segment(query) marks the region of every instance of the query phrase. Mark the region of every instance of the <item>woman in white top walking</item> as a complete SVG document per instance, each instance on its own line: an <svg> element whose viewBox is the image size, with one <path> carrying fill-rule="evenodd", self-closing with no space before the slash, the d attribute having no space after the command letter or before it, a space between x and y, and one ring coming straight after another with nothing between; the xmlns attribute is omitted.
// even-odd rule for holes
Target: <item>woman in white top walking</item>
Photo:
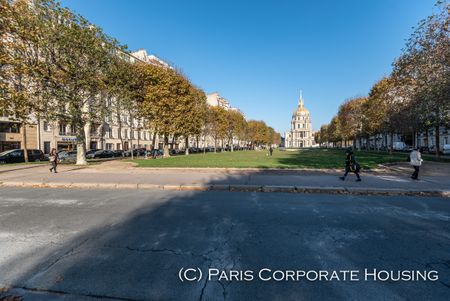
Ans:
<svg viewBox="0 0 450 301"><path fill-rule="evenodd" d="M56 149L53 148L50 153L49 156L49 160L51 165L50 172L54 171L54 173L57 173L57 170L56 170L58 163L59 159L58 152L57 154Z"/></svg>
<svg viewBox="0 0 450 301"><path fill-rule="evenodd" d="M414 170L413 174L412 174L411 178L415 180L418 180L418 176L420 167L421 166L423 161L421 157L421 153L419 152L418 148L414 148L412 152L410 154L410 164L413 166Z"/></svg>

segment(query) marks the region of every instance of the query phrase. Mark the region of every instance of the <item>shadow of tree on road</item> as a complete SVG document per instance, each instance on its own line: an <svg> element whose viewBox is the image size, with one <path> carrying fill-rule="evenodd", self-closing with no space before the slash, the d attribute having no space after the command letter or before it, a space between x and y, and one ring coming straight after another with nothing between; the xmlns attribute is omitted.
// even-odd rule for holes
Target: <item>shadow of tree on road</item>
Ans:
<svg viewBox="0 0 450 301"><path fill-rule="evenodd" d="M401 197L385 199L342 196L203 191L196 192L178 191L127 190L115 191L37 189L35 196L44 199L59 194L61 199L82 197L93 200L82 205L67 203L56 211L46 204L35 210L35 214L49 210L48 224L37 223L17 228L24 232L39 228L44 232L50 227L64 227L60 220L52 219L53 214L62 214L70 225L84 215L86 219L85 230L72 236L68 239L41 246L31 246L29 250L18 250L13 257L0 263L0 282L14 287L82 296L98 296L128 300L313 300L360 299L381 296L385 298L441 296L448 294L448 288L438 283L412 283L352 282L262 281L257 279L260 268L276 270L340 270L372 268L405 269L424 269L426 262L447 261L447 267L438 263L430 267L448 273L449 226L448 221L448 207L441 198L427 199L427 206L442 215L413 216L423 210L423 200L412 198L405 204ZM214 281L181 282L178 277L179 269L199 267L205 274L210 267L225 271L236 270L253 270L255 279L251 281ZM101 220L96 221L95 211L108 211ZM14 219L5 218L5 223Z"/></svg>

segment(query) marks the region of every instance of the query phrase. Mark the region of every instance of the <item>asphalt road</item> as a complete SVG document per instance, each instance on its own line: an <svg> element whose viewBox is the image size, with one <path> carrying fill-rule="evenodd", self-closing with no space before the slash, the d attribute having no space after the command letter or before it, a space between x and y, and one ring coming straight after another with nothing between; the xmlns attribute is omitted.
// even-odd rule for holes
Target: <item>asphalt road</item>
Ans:
<svg viewBox="0 0 450 301"><path fill-rule="evenodd" d="M11 288L6 294L24 295L26 300L99 300L93 297L102 297L108 300L389 300L448 300L450 293L450 201L442 198L408 197L376 197L269 193L118 190L110 191L94 190L24 189L0 188L0 297L4 287ZM408 281L418 270L427 280ZM188 268L200 269L202 276L199 281L180 280L179 275L192 279L199 277L199 272ZM395 281L397 271L403 271L403 280ZM377 282L367 273L372 272L377 269ZM379 271L394 271L385 281L386 273ZM345 271L353 271L353 282ZM321 280L313 278L322 270ZM334 270L336 277L330 278Z"/></svg>

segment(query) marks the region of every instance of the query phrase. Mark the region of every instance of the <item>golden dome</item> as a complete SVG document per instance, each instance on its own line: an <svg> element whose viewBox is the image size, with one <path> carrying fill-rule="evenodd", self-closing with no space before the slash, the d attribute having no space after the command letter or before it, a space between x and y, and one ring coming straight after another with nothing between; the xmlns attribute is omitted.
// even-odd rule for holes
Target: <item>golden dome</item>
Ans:
<svg viewBox="0 0 450 301"><path fill-rule="evenodd" d="M302 115L306 114L309 114L309 112L304 106L304 102L302 97L300 96L298 107L294 113L294 115L301 115L301 113L305 113Z"/></svg>

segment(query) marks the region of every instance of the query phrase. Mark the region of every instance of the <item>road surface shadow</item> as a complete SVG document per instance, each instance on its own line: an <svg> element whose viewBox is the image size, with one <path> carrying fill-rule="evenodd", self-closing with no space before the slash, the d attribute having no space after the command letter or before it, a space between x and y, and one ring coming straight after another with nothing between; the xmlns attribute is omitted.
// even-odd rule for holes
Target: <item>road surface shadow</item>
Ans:
<svg viewBox="0 0 450 301"><path fill-rule="evenodd" d="M16 248L5 258L0 256L0 283L13 287L79 296L105 297L126 300L345 300L354 299L377 300L424 299L445 300L450 291L450 217L448 200L437 198L340 196L278 193L199 191L171 191L120 190L114 191L41 189L16 191L10 190L1 195L2 207L15 211L16 215L0 214L0 224L5 232L26 233L52 233L47 244L20 245L19 241L0 243L1 248L5 250L10 246ZM342 274L339 281L274 280L266 281L259 279L259 273L264 267L272 271L303 270L308 271L359 270L359 281L343 281ZM364 270L437 270L440 274L439 281L364 281ZM189 282L178 279L181 268L199 268L203 273L202 280ZM27 205L12 197L18 198L27 192L34 194L35 200ZM208 268L224 272L219 282L218 275L207 281ZM264 271L263 277L282 277L282 273L275 275ZM56 229L62 229L66 236L53 233ZM254 278L244 277L244 271L250 271ZM31 212L20 212L29 205ZM188 272L189 277L197 276L196 272Z"/></svg>

